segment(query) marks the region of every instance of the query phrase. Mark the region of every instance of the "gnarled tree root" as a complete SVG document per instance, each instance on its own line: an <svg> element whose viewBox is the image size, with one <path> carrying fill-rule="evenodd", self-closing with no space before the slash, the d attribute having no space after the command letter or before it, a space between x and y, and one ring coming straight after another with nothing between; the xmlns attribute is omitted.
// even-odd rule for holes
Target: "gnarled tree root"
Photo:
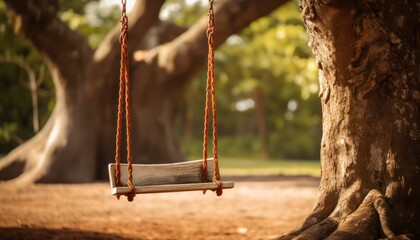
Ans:
<svg viewBox="0 0 420 240"><path fill-rule="evenodd" d="M38 166L41 161L38 160L40 155L46 147L47 139L52 129L52 125L49 121L44 127L38 134L15 149L3 158L0 158L0 183L5 184L24 185L36 182L36 180L40 178L41 172Z"/></svg>
<svg viewBox="0 0 420 240"><path fill-rule="evenodd" d="M97 143L95 122L94 120L87 122L85 117L71 117L64 105L57 102L54 110L49 120L40 132L32 138L15 149L3 158L0 159L0 181L7 181L7 184L24 185L35 183L68 183L89 182L94 180L96 175L96 149ZM82 129L92 129L88 131L75 131L79 128Z"/></svg>
<svg viewBox="0 0 420 240"><path fill-rule="evenodd" d="M343 217L338 218L333 216L330 216L310 226L306 226L278 238L280 240L318 240L325 239L330 240L367 239L411 239L415 239L415 236L410 234L398 235L392 230L392 214L391 209L386 199L382 193L375 189L373 189L368 193L363 201L355 211Z"/></svg>

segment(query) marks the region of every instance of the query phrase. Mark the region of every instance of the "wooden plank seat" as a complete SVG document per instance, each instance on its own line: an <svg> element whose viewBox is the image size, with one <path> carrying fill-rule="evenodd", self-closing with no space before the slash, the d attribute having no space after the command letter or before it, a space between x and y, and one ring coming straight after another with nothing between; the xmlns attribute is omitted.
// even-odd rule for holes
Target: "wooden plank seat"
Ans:
<svg viewBox="0 0 420 240"><path fill-rule="evenodd" d="M217 190L217 184L212 181L213 173L213 159L208 159L207 176L207 182L202 182L202 160L198 160L185 162L166 164L133 164L133 173L132 171L134 188L136 194L168 192L191 191ZM128 175L127 164L120 163L120 170L121 174L120 183L121 186L116 186L115 179L115 163L113 163L108 166L112 195L123 195L131 192L127 184ZM234 182L230 181L223 181L222 184L223 189L234 188Z"/></svg>

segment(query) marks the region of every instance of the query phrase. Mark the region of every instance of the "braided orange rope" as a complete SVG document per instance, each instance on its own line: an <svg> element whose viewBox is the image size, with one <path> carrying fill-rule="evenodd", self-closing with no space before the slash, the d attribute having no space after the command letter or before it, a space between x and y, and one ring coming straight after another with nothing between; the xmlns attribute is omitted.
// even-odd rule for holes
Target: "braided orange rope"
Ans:
<svg viewBox="0 0 420 240"><path fill-rule="evenodd" d="M216 95L215 83L214 74L214 15L213 4L214 0L209 0L209 10L208 14L209 16L207 33L208 41L208 69L207 73L206 96L205 110L204 121L203 144L203 165L202 180L203 182L207 181L207 157L208 135L208 123L210 107L210 96L211 94L211 99L213 135L213 151L214 163L213 167L214 169L213 182L217 183L218 187L216 191L217 196L221 196L223 192L222 187L222 183L218 163L217 138L217 134Z"/></svg>
<svg viewBox="0 0 420 240"><path fill-rule="evenodd" d="M128 201L132 202L135 195L135 188L132 179L133 178L132 173L131 134L131 127L130 104L130 87L128 67L128 18L126 12L126 0L122 0L121 30L120 38L121 50L120 70L119 85L118 112L117 121L116 146L116 152L115 156L116 166L116 185L119 186L121 173L120 172L120 167L121 137L122 133L123 113L123 104L125 103L126 136L127 150L128 176L127 184L130 188L131 192L128 194L126 194ZM116 197L119 199L119 196Z"/></svg>

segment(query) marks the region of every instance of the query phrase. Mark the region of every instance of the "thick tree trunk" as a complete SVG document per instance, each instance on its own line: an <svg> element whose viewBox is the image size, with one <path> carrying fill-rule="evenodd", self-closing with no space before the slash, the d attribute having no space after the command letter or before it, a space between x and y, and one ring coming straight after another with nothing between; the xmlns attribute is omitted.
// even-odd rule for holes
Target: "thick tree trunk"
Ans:
<svg viewBox="0 0 420 240"><path fill-rule="evenodd" d="M69 28L57 17L58 0L31 0L23 1L5 0L15 30L29 39L47 59L56 87L57 101L52 116L39 134L17 148L0 161L0 180L16 178L17 182L83 182L107 178L106 165L114 160L116 101L119 65L119 25L114 28L95 51L91 50L82 36ZM133 55L139 42L146 42L144 55L138 63L131 60L133 133L133 153L134 161L151 163L184 161L184 157L181 153L173 129L173 122L178 101L194 75L205 63L207 52L206 30L207 26L207 17L205 16L186 31L171 24L161 23L145 37L150 28L158 22L159 11L165 0L138 0L129 16L129 56ZM256 1L238 0L226 0L219 3L215 10L216 28L215 45L219 46L232 34L237 33L256 19L269 13L288 0L268 0L262 5Z"/></svg>
<svg viewBox="0 0 420 240"><path fill-rule="evenodd" d="M299 229L279 239L366 239L393 238L400 234L401 239L414 239L420 236L420 141L419 126L420 122L419 35L419 7L415 0L403 1L376 0L372 1L325 1L301 0L302 13L310 38L310 43L315 55L320 71L320 94L323 110L323 134L321 150L322 175L318 198L312 213Z"/></svg>
<svg viewBox="0 0 420 240"><path fill-rule="evenodd" d="M23 183L38 182L87 182L98 178L97 170L102 162L98 161L98 151L112 147L108 145L101 145L99 133L103 130L103 123L108 120L101 114L101 110L108 111L115 102L111 103L107 107L107 101L116 89L116 76L119 66L119 26L110 32L99 48L94 53L89 47L85 39L78 33L70 29L57 17L58 1L35 1L6 1L15 30L31 40L34 45L43 53L48 63L54 81L56 96L56 104L49 120L40 133L14 150L0 161L0 176L2 180L16 178L15 182ZM129 15L134 23L130 25L130 31L136 29L135 33L130 35L132 40L141 39L157 19L160 8L164 1L145 1L137 1L134 11ZM114 138L108 138L107 142L112 142ZM105 165L100 169L107 169ZM112 129L116 127L114 122Z"/></svg>

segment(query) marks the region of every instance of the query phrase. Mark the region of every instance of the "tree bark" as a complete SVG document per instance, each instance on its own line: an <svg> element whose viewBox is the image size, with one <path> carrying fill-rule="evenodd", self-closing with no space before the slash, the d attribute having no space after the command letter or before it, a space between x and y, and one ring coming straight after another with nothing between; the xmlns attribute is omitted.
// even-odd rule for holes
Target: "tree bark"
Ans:
<svg viewBox="0 0 420 240"><path fill-rule="evenodd" d="M404 1L367 0L359 1L324 1L302 0L300 4L304 21L310 38L310 45L315 55L320 72L320 94L323 111L323 134L321 146L321 158L322 174L318 198L313 211L300 228L280 238L285 239L415 239L420 236L420 204L420 135L419 126L420 122L419 35L419 6L414 0Z"/></svg>
<svg viewBox="0 0 420 240"><path fill-rule="evenodd" d="M116 104L119 64L119 25L114 28L95 51L90 48L82 36L69 28L57 17L58 0L31 0L23 1L5 0L15 30L29 39L40 52L45 56L52 74L56 90L56 105L50 119L41 131L31 139L14 150L0 161L0 180L16 178L16 182L84 182L107 178L106 168L107 164L114 161L116 114ZM129 57L137 50L138 43L143 42L144 56L137 63L131 59L132 95L133 153L134 161L151 163L183 161L185 157L181 154L173 129L173 122L178 101L194 75L205 62L207 53L207 42L206 37L207 17L204 17L186 31L176 26L158 21L159 12L164 0L138 0L129 17ZM215 43L217 47L229 36L240 31L254 20L269 13L288 0L267 0L263 5L256 1L238 0L226 0L217 5L215 10L216 28ZM151 30L153 25L158 26Z"/></svg>

